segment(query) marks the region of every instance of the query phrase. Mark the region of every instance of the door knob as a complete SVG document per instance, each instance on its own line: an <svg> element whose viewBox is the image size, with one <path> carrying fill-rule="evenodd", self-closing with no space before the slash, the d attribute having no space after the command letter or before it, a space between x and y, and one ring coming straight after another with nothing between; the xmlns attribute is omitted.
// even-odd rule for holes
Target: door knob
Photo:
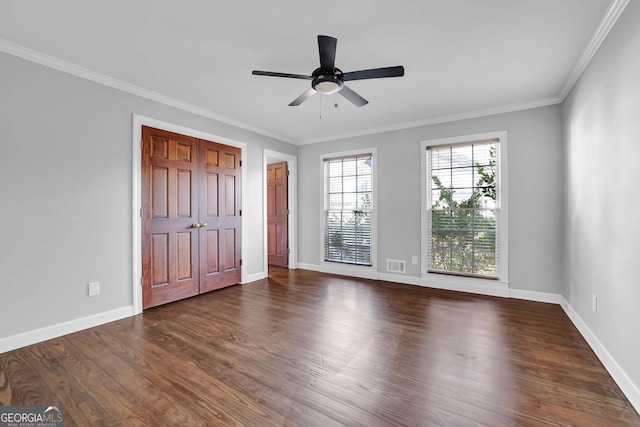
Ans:
<svg viewBox="0 0 640 427"><path fill-rule="evenodd" d="M202 227L206 227L208 224L206 222L202 222L198 224L200 225L198 226Z"/></svg>
<svg viewBox="0 0 640 427"><path fill-rule="evenodd" d="M194 223L196 224L192 224L191 227L192 228L200 228L201 226L201 224L199 223Z"/></svg>

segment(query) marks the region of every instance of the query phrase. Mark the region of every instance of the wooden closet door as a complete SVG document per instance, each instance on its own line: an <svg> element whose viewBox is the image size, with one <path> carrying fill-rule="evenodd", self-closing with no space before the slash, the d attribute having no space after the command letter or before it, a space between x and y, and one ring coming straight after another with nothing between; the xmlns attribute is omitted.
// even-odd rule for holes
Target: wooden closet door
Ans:
<svg viewBox="0 0 640 427"><path fill-rule="evenodd" d="M207 225L200 229L200 292L206 292L239 283L241 278L241 168L241 149L202 140L200 144L201 167L200 172L200 220Z"/></svg>
<svg viewBox="0 0 640 427"><path fill-rule="evenodd" d="M143 126L142 183L141 181L143 215L142 228L143 308L148 308L198 294L199 288L198 229L194 227L198 220L197 145L193 138Z"/></svg>
<svg viewBox="0 0 640 427"><path fill-rule="evenodd" d="M281 162L267 165L267 188L268 246L268 261L269 265L284 267L288 267L288 192L287 194L288 183L287 162Z"/></svg>

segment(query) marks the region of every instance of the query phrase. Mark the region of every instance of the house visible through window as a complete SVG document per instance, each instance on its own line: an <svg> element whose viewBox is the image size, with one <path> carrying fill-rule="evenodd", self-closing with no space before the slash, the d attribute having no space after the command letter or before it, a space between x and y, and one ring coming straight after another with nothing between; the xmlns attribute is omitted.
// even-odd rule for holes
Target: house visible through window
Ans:
<svg viewBox="0 0 640 427"><path fill-rule="evenodd" d="M456 145L441 145L427 147L427 206L429 222L427 244L427 267L429 273L445 273L486 278L499 278L499 248L500 212L499 208L500 192L498 175L499 167L499 141L496 139Z"/></svg>
<svg viewBox="0 0 640 427"><path fill-rule="evenodd" d="M352 156L324 159L324 257L325 261L372 266L372 196L373 180L372 153Z"/></svg>

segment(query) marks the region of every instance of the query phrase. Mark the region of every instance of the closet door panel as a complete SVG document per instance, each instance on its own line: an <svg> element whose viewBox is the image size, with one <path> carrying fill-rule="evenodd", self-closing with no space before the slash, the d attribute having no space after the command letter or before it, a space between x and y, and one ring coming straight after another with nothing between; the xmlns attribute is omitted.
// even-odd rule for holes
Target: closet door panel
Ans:
<svg viewBox="0 0 640 427"><path fill-rule="evenodd" d="M196 181L198 166L195 160L196 147L193 138L143 126L142 180L141 184L143 213L142 226L143 309L199 294L199 283L198 230L194 226L198 219L198 185Z"/></svg>
<svg viewBox="0 0 640 427"><path fill-rule="evenodd" d="M240 282L240 268L241 196L240 149L206 141L200 141L201 158L206 159L201 166L202 181L206 184L201 188L200 199L205 202L201 204L200 217L206 225L204 229L206 237L201 243L200 262L210 268L201 271L200 284L201 293L235 284Z"/></svg>

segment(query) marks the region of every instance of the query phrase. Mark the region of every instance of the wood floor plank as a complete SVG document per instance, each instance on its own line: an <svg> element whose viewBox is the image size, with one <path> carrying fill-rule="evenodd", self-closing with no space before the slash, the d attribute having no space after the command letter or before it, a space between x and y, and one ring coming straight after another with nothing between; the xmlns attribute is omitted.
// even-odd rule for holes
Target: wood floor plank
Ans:
<svg viewBox="0 0 640 427"><path fill-rule="evenodd" d="M295 406L303 406L308 411L316 414L313 419L322 418L337 420L343 424L350 421L341 414L345 409L343 402L336 401L330 396L321 396L312 388L313 384L317 379L319 370L318 365L312 357L304 358L295 357L292 353L296 354L307 351L301 347L289 348L285 352L278 344L274 348L265 344L260 336L249 337L249 332L237 332L231 336L224 328L220 331L222 337L229 341L222 340L218 337L203 336L198 333L199 328L193 328L172 337L178 340L182 340L183 349L195 346L199 352L209 352L212 347L217 348L215 358L221 361L224 368L236 371L267 388L270 401L275 396L280 396L279 400L273 402L276 408L283 406L282 396L293 396ZM323 405L316 404L320 400L326 401ZM353 412L351 407L345 410ZM196 324L195 319L191 319Z"/></svg>
<svg viewBox="0 0 640 427"><path fill-rule="evenodd" d="M20 349L15 351L0 354L0 406L26 406L55 405L60 403L43 379L34 370L31 365L29 358L24 356L24 349Z"/></svg>
<svg viewBox="0 0 640 427"><path fill-rule="evenodd" d="M272 269L268 279L224 289L148 310L143 314L0 355L0 405L63 405L66 425L122 425L386 426L640 426L640 418L562 309L557 305L490 297L297 270Z"/></svg>
<svg viewBox="0 0 640 427"><path fill-rule="evenodd" d="M112 379L120 392L125 394L128 402L141 419L161 421L168 414L172 423L184 425L205 425L207 420L202 418L199 413L183 403L180 398L179 379L172 370L154 370L138 352L133 342L125 344L110 338L108 328L104 330L94 329L82 335L82 339L76 339L71 342L87 357L97 362ZM177 380L176 387L167 392L165 378L173 378Z"/></svg>
<svg viewBox="0 0 640 427"><path fill-rule="evenodd" d="M193 352L190 345L171 345L177 340L171 340L168 335L164 335L160 345L156 342L130 335L127 331L112 327L108 333L110 339L126 341L128 346L135 348L138 355L150 369L149 375L153 375L154 370L171 372L171 376L157 376L157 384L170 391L171 395L209 422L242 424L263 423L267 420L279 420L278 414L267 410L256 397L257 389L237 376L231 377L222 369L227 367L216 366L211 363L206 351Z"/></svg>

